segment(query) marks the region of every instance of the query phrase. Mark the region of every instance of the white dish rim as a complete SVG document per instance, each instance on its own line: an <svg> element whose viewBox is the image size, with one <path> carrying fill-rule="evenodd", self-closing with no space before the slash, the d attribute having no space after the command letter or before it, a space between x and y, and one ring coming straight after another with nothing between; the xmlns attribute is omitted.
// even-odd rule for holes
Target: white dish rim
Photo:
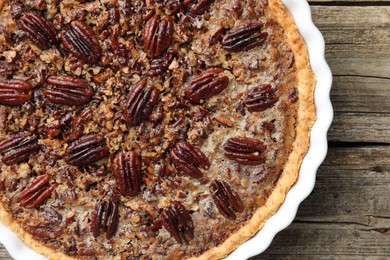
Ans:
<svg viewBox="0 0 390 260"><path fill-rule="evenodd" d="M252 238L241 245L226 258L226 260L248 259L263 252L268 248L276 234L291 224L295 217L299 205L312 191L314 187L317 169L323 161L327 153L327 132L331 124L333 117L333 109L330 100L330 91L332 83L332 75L330 69L325 60L325 44L323 36L313 23L311 16L310 6L306 0L281 0L293 17L300 33L302 36L307 46L312 69L317 79L315 95L316 114L317 118L312 129L310 139L310 147L308 152L304 158L300 170L298 180L288 193L284 202L276 213L268 219L263 228ZM11 231L0 222L0 241L15 260L29 259L30 260L42 260L47 258L35 252L27 246Z"/></svg>

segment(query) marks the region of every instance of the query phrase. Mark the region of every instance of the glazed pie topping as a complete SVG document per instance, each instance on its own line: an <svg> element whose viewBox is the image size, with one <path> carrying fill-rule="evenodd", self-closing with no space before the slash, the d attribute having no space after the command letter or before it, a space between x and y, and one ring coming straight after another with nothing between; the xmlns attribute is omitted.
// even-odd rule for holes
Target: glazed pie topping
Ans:
<svg viewBox="0 0 390 260"><path fill-rule="evenodd" d="M220 244L249 220L256 209L264 204L280 176L293 143L298 96L296 70L293 53L286 42L283 30L273 17L267 1L207 0L136 0L22 1L5 1L1 11L0 41L0 199L9 215L36 239L46 246L70 256L102 257L107 255L131 259L195 257Z"/></svg>

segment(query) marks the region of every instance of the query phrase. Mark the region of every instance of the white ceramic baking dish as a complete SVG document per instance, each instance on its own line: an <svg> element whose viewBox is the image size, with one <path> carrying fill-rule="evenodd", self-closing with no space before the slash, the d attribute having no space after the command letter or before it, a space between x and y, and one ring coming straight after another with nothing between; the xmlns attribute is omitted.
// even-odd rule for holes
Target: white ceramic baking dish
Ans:
<svg viewBox="0 0 390 260"><path fill-rule="evenodd" d="M268 247L277 233L288 226L293 220L296 214L299 204L312 192L315 182L316 172L319 166L325 158L327 151L327 132L333 117L333 112L329 96L332 80L331 72L324 58L324 40L320 32L312 22L310 8L306 0L282 0L282 1L295 19L296 24L308 47L311 66L317 79L317 83L315 93L316 114L317 118L311 132L310 148L303 161L297 182L291 189L287 195L285 201L275 215L268 219L265 225L254 237L243 244L227 257L228 260L235 260L246 259L250 257L261 253ZM0 223L0 241L7 249L12 257L18 260L41 260L45 258L30 249L12 232Z"/></svg>

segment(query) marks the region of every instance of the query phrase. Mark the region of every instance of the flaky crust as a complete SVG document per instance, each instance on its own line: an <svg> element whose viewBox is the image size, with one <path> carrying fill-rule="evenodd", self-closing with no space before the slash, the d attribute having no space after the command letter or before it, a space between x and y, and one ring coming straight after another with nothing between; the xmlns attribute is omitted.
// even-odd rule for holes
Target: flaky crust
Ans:
<svg viewBox="0 0 390 260"><path fill-rule="evenodd" d="M216 259L224 257L255 234L263 226L267 219L273 215L284 201L285 197L292 185L296 182L301 162L309 147L309 141L310 131L315 119L314 95L315 79L310 67L306 46L297 29L292 18L286 9L279 0L269 0L269 5L276 19L283 29L287 37L287 40L295 57L295 63L299 85L299 101L296 124L295 126L296 136L293 147L281 176L267 200L264 206L257 209L253 215L244 226L217 247L210 249L198 257L191 259ZM24 230L20 224L12 218L12 215L7 212L0 202L0 220L13 231L29 246L39 253L43 254L51 259L75 259L49 247ZM6 1L0 0L0 11Z"/></svg>

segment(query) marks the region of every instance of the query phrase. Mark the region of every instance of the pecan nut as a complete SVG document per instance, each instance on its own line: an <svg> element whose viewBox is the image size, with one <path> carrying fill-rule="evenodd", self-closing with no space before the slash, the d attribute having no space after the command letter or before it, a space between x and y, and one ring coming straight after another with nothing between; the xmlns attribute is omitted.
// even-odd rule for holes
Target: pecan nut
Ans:
<svg viewBox="0 0 390 260"><path fill-rule="evenodd" d="M140 158L133 150L125 155L123 152L119 153L117 157L113 160L113 170L117 185L120 192L125 196L135 196L139 194L141 190L142 181L142 177L141 162Z"/></svg>
<svg viewBox="0 0 390 260"><path fill-rule="evenodd" d="M64 231L63 227L50 224L51 223L41 223L36 226L31 226L33 225L26 226L26 230L33 235L43 239L54 239L60 236Z"/></svg>
<svg viewBox="0 0 390 260"><path fill-rule="evenodd" d="M51 76L47 79L47 83L52 85L52 88L43 90L43 93L51 102L64 105L73 106L78 106L86 104L90 101L94 92L92 88L88 84L85 80L79 79L75 77L66 75L60 76Z"/></svg>
<svg viewBox="0 0 390 260"><path fill-rule="evenodd" d="M106 239L111 239L116 233L118 228L119 222L119 206L118 202L111 199L100 201L100 202L96 204L94 212L92 213L91 222L91 227L92 233L95 238L99 236L101 232L106 232Z"/></svg>
<svg viewBox="0 0 390 260"><path fill-rule="evenodd" d="M26 34L29 39L40 48L43 50L49 49L51 47L50 45L58 42L56 35L57 33L52 23L38 14L36 13L30 12L23 15L20 20L20 27Z"/></svg>
<svg viewBox="0 0 390 260"><path fill-rule="evenodd" d="M129 93L125 104L125 108L124 115L125 119L130 126L136 126L140 124L149 117L152 112L154 107L158 101L159 93L157 89L152 86L150 87L146 86L146 80L142 80L133 86Z"/></svg>
<svg viewBox="0 0 390 260"><path fill-rule="evenodd" d="M88 26L85 22L81 21L72 21L70 25L62 31L61 36L62 42L65 49L66 49L76 57L80 59L87 64L94 65L99 62L102 55L102 50L99 43L96 35L92 28Z"/></svg>
<svg viewBox="0 0 390 260"><path fill-rule="evenodd" d="M8 79L0 81L0 104L3 105L8 105L12 106L21 105L30 100L31 96L27 91L32 89L34 87L28 82L23 80L17 79Z"/></svg>
<svg viewBox="0 0 390 260"><path fill-rule="evenodd" d="M236 137L228 139L224 146L225 152L225 156L232 160L233 160L241 164L248 165L258 165L264 163L265 159L263 153L266 148L262 142L256 139L244 137Z"/></svg>
<svg viewBox="0 0 390 260"><path fill-rule="evenodd" d="M249 111L254 112L260 112L265 110L271 107L278 101L278 97L276 94L276 89L274 88L269 84L265 84L260 86L252 88L252 89L248 91L247 95L243 102Z"/></svg>
<svg viewBox="0 0 390 260"><path fill-rule="evenodd" d="M198 0L192 7L190 11L193 15L200 15L207 11L210 7L214 0Z"/></svg>
<svg viewBox="0 0 390 260"><path fill-rule="evenodd" d="M215 203L220 213L228 219L235 220L236 216L235 212L242 212L244 209L244 205L237 192L231 189L227 182L215 180L210 184L210 192Z"/></svg>
<svg viewBox="0 0 390 260"><path fill-rule="evenodd" d="M106 145L103 137L99 135L93 134L89 134L91 135L86 135L81 137L77 140L71 143L68 147L66 151L65 160L68 164L76 166L86 166L98 161L106 157L109 151L108 147Z"/></svg>
<svg viewBox="0 0 390 260"><path fill-rule="evenodd" d="M27 132L21 132L16 134L10 135L9 138L0 142L0 153L3 154L2 161L4 164L9 165L20 163L28 160L30 156L38 151L40 147L38 143L38 138L35 134L31 134Z"/></svg>
<svg viewBox="0 0 390 260"><path fill-rule="evenodd" d="M164 16L160 19L158 15L154 15L145 25L145 28L143 33L144 49L152 59L161 56L170 46L173 38L174 26L173 19L169 16Z"/></svg>
<svg viewBox="0 0 390 260"><path fill-rule="evenodd" d="M173 236L178 243L183 244L188 244L188 242L194 238L194 224L191 216L189 212L180 202L174 201L171 205L164 209L160 216L162 224L167 231Z"/></svg>
<svg viewBox="0 0 390 260"><path fill-rule="evenodd" d="M51 178L50 175L41 175L37 177L29 184L24 188L20 195L20 204L26 208L37 208L42 204L50 197L52 193L58 185L56 184L50 185L49 182Z"/></svg>
<svg viewBox="0 0 390 260"><path fill-rule="evenodd" d="M173 163L177 169L185 175L196 178L199 178L203 176L203 174L199 168L201 168L205 170L209 169L210 165L211 165L208 159L203 152L199 148L194 146L187 142L179 142L170 152L170 158Z"/></svg>
<svg viewBox="0 0 390 260"><path fill-rule="evenodd" d="M229 77L219 74L223 72L223 68L211 68L193 77L190 81L186 83L185 88L185 94L188 99L193 103L198 103L202 100L208 99L209 98L220 93L228 86L229 82Z"/></svg>
<svg viewBox="0 0 390 260"><path fill-rule="evenodd" d="M229 31L222 39L222 47L226 50L230 52L237 52L246 51L261 45L264 43L268 35L268 32L262 32L261 29L263 24L259 21L249 22L238 26Z"/></svg>

